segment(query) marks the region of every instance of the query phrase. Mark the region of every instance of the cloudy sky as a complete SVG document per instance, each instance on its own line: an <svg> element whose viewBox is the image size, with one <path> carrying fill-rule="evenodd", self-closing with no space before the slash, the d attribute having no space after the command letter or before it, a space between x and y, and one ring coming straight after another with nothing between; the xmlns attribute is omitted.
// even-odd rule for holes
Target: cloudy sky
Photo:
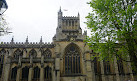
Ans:
<svg viewBox="0 0 137 81"><path fill-rule="evenodd" d="M39 42L42 35L42 37L44 42L52 42L52 38L55 34L57 25L57 13L61 5L61 8L63 12L63 16L77 16L78 12L80 13L81 28L84 30L86 30L86 24L84 24L85 20L86 22L85 15L86 17L91 10L91 9L88 4L85 4L91 0L7 0L8 7L9 7L7 11L4 13L6 17L6 19L9 24L10 29L11 28L10 32L11 30L13 33L8 35L2 36L0 37L0 41L7 42L11 41L11 39L14 35L14 41L17 42L25 42L27 35L29 39L29 42Z"/></svg>

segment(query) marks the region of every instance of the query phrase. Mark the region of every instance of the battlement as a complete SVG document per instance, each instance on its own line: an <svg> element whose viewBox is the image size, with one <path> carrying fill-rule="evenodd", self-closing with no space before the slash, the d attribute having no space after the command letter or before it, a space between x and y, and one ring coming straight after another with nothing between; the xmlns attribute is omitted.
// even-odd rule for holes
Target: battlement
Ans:
<svg viewBox="0 0 137 81"><path fill-rule="evenodd" d="M79 17L75 16L63 16L62 19L79 19Z"/></svg>
<svg viewBox="0 0 137 81"><path fill-rule="evenodd" d="M11 47L15 48L19 47L24 48L33 48L31 47L38 48L52 48L56 45L52 42L44 42L46 43L42 42L1 42L0 47L1 48L13 48Z"/></svg>

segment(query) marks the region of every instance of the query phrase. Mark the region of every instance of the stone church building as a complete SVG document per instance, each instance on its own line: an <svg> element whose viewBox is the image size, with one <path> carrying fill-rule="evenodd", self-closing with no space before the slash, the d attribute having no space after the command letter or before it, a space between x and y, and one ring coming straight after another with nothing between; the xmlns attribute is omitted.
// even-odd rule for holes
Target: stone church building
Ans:
<svg viewBox="0 0 137 81"><path fill-rule="evenodd" d="M36 42L32 43L33 42L28 42L28 38L27 37L25 42L14 42L14 39L12 38L11 42L5 42L1 43L0 48L0 81L137 81L135 77L136 73L132 73L131 63L127 63L120 60L116 60L116 59L112 62L97 61L96 57L93 61L90 57L95 55L95 54L83 41L86 36L86 32L82 33L82 30L80 26L80 15L76 16L63 16L61 9L60 9L58 13L58 25L57 27L55 36L53 38L53 42L51 43L44 43L41 37L40 42Z"/></svg>

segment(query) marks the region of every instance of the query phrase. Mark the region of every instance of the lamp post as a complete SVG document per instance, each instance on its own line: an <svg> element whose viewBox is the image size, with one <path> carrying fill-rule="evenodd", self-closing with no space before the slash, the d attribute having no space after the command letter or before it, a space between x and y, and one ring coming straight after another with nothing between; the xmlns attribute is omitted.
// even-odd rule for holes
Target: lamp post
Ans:
<svg viewBox="0 0 137 81"><path fill-rule="evenodd" d="M8 8L8 4L7 6L6 0L0 0L0 15L2 15Z"/></svg>

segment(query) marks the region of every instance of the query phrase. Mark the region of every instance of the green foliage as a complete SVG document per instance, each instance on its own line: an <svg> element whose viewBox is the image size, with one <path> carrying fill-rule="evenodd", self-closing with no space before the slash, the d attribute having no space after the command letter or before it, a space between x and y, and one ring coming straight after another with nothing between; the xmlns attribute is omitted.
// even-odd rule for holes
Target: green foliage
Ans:
<svg viewBox="0 0 137 81"><path fill-rule="evenodd" d="M6 20L3 15L0 15L0 36L7 34L10 29L9 30L8 25L6 21Z"/></svg>
<svg viewBox="0 0 137 81"><path fill-rule="evenodd" d="M87 23L86 21L87 27L91 30L91 34L90 38L89 35L85 41L86 41L90 47L90 48L94 50L94 52L98 53L98 55L99 59L108 60L113 60L113 56L115 56L118 58L116 59L121 59L125 61L128 61L127 56L129 55L131 60L133 63L134 66L135 64L137 67L137 49L137 27L137 0L92 0L92 1L88 3L93 10L92 12L88 14L87 19ZM134 62L136 61L136 64Z"/></svg>

